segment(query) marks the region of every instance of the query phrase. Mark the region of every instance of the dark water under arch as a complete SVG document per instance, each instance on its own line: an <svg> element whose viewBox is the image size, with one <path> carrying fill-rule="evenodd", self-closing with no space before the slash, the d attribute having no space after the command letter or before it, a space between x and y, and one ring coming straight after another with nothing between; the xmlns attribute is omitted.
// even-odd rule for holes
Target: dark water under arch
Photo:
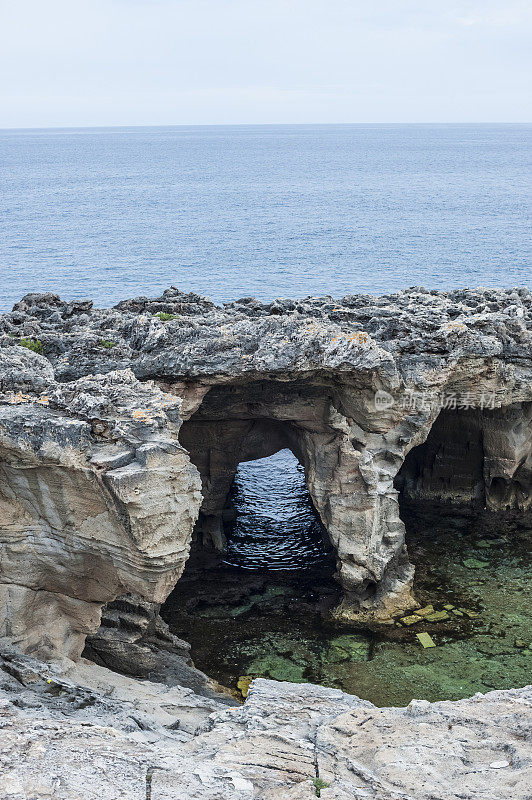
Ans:
<svg viewBox="0 0 532 800"><path fill-rule="evenodd" d="M313 507L305 481L303 468L290 450L284 449L269 457L240 464L230 493L229 502L236 515L235 519L225 526L227 549L223 564L251 570L264 569L272 571L291 569L308 569L322 565L324 569L331 560L330 548L327 543L326 533Z"/></svg>

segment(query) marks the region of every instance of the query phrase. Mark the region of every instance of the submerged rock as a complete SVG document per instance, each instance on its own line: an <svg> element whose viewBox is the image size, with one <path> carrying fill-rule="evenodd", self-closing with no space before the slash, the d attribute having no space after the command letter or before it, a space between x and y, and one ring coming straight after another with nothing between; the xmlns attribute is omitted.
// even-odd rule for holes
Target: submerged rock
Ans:
<svg viewBox="0 0 532 800"><path fill-rule="evenodd" d="M240 690L243 697L246 698L248 695L253 678L252 676L241 676L237 682L237 688Z"/></svg>
<svg viewBox="0 0 532 800"><path fill-rule="evenodd" d="M442 611L433 612L425 616L425 620L430 622L434 622L443 621L449 619L449 613L445 610L440 610Z"/></svg>
<svg viewBox="0 0 532 800"><path fill-rule="evenodd" d="M419 622L422 620L422 616L417 614L411 614L413 615L406 616L401 618L400 621L402 625L410 626Z"/></svg>
<svg viewBox="0 0 532 800"><path fill-rule="evenodd" d="M254 659L249 665L248 669L251 675L271 678L278 681L286 681L294 683L300 683L305 682L304 671L305 673L305 666L300 665L289 659L280 655L272 653L259 658Z"/></svg>
<svg viewBox="0 0 532 800"><path fill-rule="evenodd" d="M346 634L332 638L330 641L329 646L324 656L324 662L337 663L345 661L365 661L369 658L370 642L366 637L351 635Z"/></svg>
<svg viewBox="0 0 532 800"><path fill-rule="evenodd" d="M436 647L436 645L431 636L426 632L416 633L416 636L423 648L427 648Z"/></svg>
<svg viewBox="0 0 532 800"><path fill-rule="evenodd" d="M489 562L483 561L473 558L468 558L463 561L464 566L470 569L483 569L489 566Z"/></svg>

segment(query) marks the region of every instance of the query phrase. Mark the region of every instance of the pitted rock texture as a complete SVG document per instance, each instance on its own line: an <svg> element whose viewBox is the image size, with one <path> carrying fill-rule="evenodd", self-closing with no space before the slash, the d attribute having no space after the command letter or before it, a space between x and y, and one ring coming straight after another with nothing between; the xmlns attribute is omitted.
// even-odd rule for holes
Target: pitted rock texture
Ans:
<svg viewBox="0 0 532 800"><path fill-rule="evenodd" d="M378 708L356 697L319 686L255 680L244 706L229 708L210 699L197 697L191 690L127 678L84 661L55 668L24 656L0 642L0 704L2 797L6 800L122 800L176 800L314 800L319 784L323 800L503 800L524 800L529 797L531 688L494 692L455 702L412 702L405 708Z"/></svg>
<svg viewBox="0 0 532 800"><path fill-rule="evenodd" d="M147 383L139 383L128 370L61 384L49 379L49 364L41 357L30 353L35 363L34 373L22 378L30 390L47 378L46 388L38 394L7 391L0 398L0 632L11 637L26 650L45 656L56 654L79 657L87 634L98 629L102 604L130 591L156 603L164 600L183 570L201 498L199 477L178 440L179 401Z"/></svg>
<svg viewBox="0 0 532 800"><path fill-rule="evenodd" d="M4 518L0 559L2 602L10 609L11 629L25 647L79 654L84 635L94 631L102 604L131 593L151 602L161 602L178 579L189 551L192 527L198 547L224 548L221 515L238 462L290 447L303 464L310 494L337 554L337 576L345 593L338 617L381 620L412 606L413 567L407 553L398 497L479 503L495 510L531 507L532 298L528 289L433 292L418 288L379 298L364 295L261 302L248 298L219 307L204 298L171 288L158 298L127 300L110 309L95 309L90 302L66 302L51 294L29 294L0 320L0 456ZM34 615L41 633L28 633ZM28 342L43 354L21 347ZM67 622L55 627L56 614Z"/></svg>

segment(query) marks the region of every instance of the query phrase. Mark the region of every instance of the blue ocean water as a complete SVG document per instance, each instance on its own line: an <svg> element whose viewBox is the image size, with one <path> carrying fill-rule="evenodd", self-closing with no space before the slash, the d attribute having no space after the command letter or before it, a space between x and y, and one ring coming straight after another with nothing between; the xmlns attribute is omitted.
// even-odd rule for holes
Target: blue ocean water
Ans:
<svg viewBox="0 0 532 800"><path fill-rule="evenodd" d="M384 293L416 284L438 289L465 286L524 285L530 277L530 125L361 125L271 126L21 130L0 131L1 193L0 310L8 310L25 292L51 290L68 299L92 298L104 306L138 294L155 295L171 284L223 301L251 295L263 298L359 292Z"/></svg>

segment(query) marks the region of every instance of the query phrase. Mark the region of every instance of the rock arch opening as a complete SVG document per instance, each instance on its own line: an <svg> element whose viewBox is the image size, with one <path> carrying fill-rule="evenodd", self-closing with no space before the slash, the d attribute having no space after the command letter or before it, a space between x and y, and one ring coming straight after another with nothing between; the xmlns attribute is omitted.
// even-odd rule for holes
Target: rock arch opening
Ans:
<svg viewBox="0 0 532 800"><path fill-rule="evenodd" d="M284 514L283 526L286 532L292 524L294 534L301 538L302 530L310 521L301 516L312 517L313 528L330 547L327 531L322 522L321 509L316 501L316 471L312 456L314 438L323 435L323 419L328 400L327 394L318 387L265 381L256 381L245 384L216 387L208 392L198 409L181 427L180 440L201 475L203 500L194 532L190 560L191 564L214 565L235 554L235 536L242 532L243 519L235 526L235 517L240 509L244 514L249 544L254 530L258 537L251 549L259 544L261 527L263 531L263 545L271 550L275 547L272 542L267 543L268 535L275 537L275 525L268 525L268 509L277 503L277 516ZM261 492L261 499L244 498L246 492ZM228 533L233 538L228 549ZM292 537L292 550L297 544ZM299 517L296 507L299 502Z"/></svg>
<svg viewBox="0 0 532 800"><path fill-rule="evenodd" d="M236 472L223 513L224 531L226 545L223 564L251 570L262 569L273 571L308 568L326 563L331 549L326 532L313 505L305 482L304 469L290 449L283 449L268 457L240 463Z"/></svg>
<svg viewBox="0 0 532 800"><path fill-rule="evenodd" d="M213 619L222 626L237 620L244 628L268 629L267 618L271 619L284 611L291 619L303 609L311 616L326 606L336 605L340 597L340 588L334 579L335 559L327 534L314 508L306 485L302 466L290 450L284 448L269 456L242 462L238 466L222 512L223 551L214 550L211 537L204 546L202 528L198 532L196 542L181 578L161 609L162 617L178 635L193 641L196 655L198 651L198 628L204 624L204 638L210 642L213 638ZM199 636L200 652L203 636Z"/></svg>
<svg viewBox="0 0 532 800"><path fill-rule="evenodd" d="M394 481L402 505L427 501L455 506L466 505L473 509L497 511L526 511L531 506L532 466L532 404L524 403L498 408L445 409L440 412L424 442L410 450Z"/></svg>
<svg viewBox="0 0 532 800"><path fill-rule="evenodd" d="M189 642L195 665L227 687L234 685L245 662L252 671L281 680L312 680L313 661L307 649L310 636L318 650L320 620L325 625L326 614L341 600L341 589L334 577L336 562L326 531L313 504L305 480L304 468L291 450L285 446L271 455L239 462L221 512L219 528L205 527L205 517L199 521L192 550L183 574L161 609L161 617L173 633Z"/></svg>
<svg viewBox="0 0 532 800"><path fill-rule="evenodd" d="M524 680L519 652L522 631L529 629L528 608L529 557L532 528L530 509L531 404L514 404L500 408L445 409L441 411L424 442L410 450L395 480L401 516L405 526L409 557L415 568L414 593L419 606L395 622L410 635L425 631L436 645L442 645L441 670L465 676L476 685L495 689L501 679L511 686Z"/></svg>
<svg viewBox="0 0 532 800"><path fill-rule="evenodd" d="M500 558L515 545L517 551L531 531L530 519L532 476L532 422L531 404L524 403L498 408L443 409L437 417L425 441L409 451L394 481L398 495L400 514L405 526L409 557L415 567L415 594L420 603L430 601L430 593L450 592L446 600L453 601L452 591L458 597L467 598L467 586L476 584L470 577L474 570L489 570L496 552ZM477 596L482 597L482 589L475 589Z"/></svg>

